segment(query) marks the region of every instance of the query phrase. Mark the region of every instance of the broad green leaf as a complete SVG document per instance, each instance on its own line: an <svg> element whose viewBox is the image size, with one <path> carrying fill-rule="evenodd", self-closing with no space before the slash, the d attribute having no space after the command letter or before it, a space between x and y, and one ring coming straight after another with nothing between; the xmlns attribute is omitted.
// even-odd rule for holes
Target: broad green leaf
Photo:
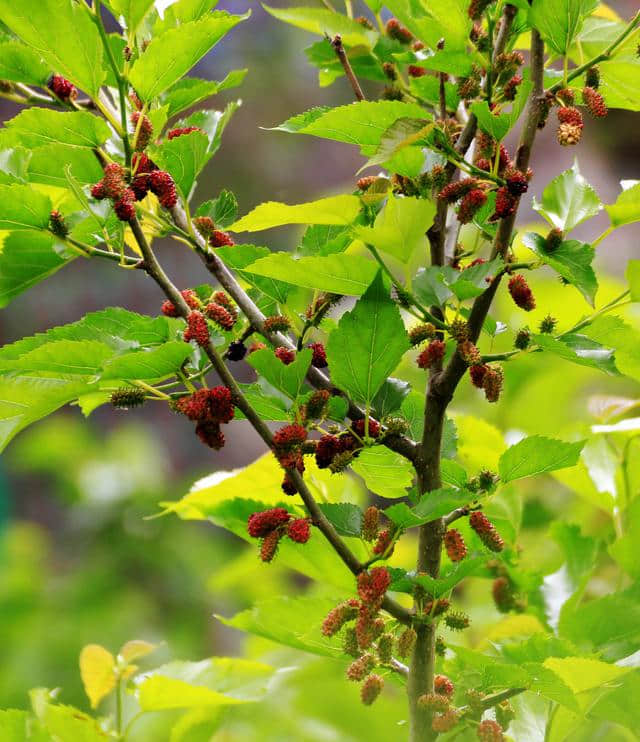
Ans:
<svg viewBox="0 0 640 742"><path fill-rule="evenodd" d="M378 37L377 32L369 30L352 19L324 8L299 7L285 8L274 8L263 4L264 9L277 19L302 29L322 36L326 34L332 37L339 33L345 45L352 46L363 45L369 47L373 46Z"/></svg>
<svg viewBox="0 0 640 742"><path fill-rule="evenodd" d="M289 406L281 397L268 396L258 382L254 384L240 384L242 392L257 414L265 420L280 421L290 421L290 415L288 411ZM243 413L236 408L235 419L240 419L244 418Z"/></svg>
<svg viewBox="0 0 640 742"><path fill-rule="evenodd" d="M312 289L348 295L358 296L364 293L377 273L377 264L362 256L341 254L316 257L304 257L297 259L287 253L272 253L247 266L247 272L256 275L271 278Z"/></svg>
<svg viewBox="0 0 640 742"><path fill-rule="evenodd" d="M496 275L503 267L502 258L498 257L490 261L468 267L461 271L445 267L442 271L440 279L451 291L457 298L463 301L468 299L477 297L485 291L488 285L488 279Z"/></svg>
<svg viewBox="0 0 640 742"><path fill-rule="evenodd" d="M110 5L113 11L124 20L124 24L131 36L135 35L139 27L145 16L151 9L154 5L154 0L110 0Z"/></svg>
<svg viewBox="0 0 640 742"><path fill-rule="evenodd" d="M623 57L617 54L613 60L599 65L601 72L601 82L600 91L605 98L607 105L611 108L619 108L634 111L640 111L640 94L636 83L639 67L639 63L634 51Z"/></svg>
<svg viewBox="0 0 640 742"><path fill-rule="evenodd" d="M424 422L425 395L415 391L411 391L403 401L400 410L401 414L406 420L409 425L409 434L416 440L421 440L423 432ZM452 420L446 417L443 434L441 455L445 458L453 458L456 454L457 433L456 426Z"/></svg>
<svg viewBox="0 0 640 742"><path fill-rule="evenodd" d="M499 463L499 474L503 485L514 480L576 465L585 441L570 443L541 436L531 436L508 448L501 456Z"/></svg>
<svg viewBox="0 0 640 742"><path fill-rule="evenodd" d="M509 112L496 114L492 112L486 102L478 102L473 104L471 109L478 119L478 124L481 129L500 142L516 124L525 106L532 88L532 83L528 80L519 86L518 92Z"/></svg>
<svg viewBox="0 0 640 742"><path fill-rule="evenodd" d="M0 185L0 230L19 230L46 229L49 222L49 216L52 208L50 199L29 186L17 185Z"/></svg>
<svg viewBox="0 0 640 742"><path fill-rule="evenodd" d="M97 721L76 708L68 706L48 704L43 712L42 717L46 730L50 736L44 739L51 739L78 742L104 742L105 736Z"/></svg>
<svg viewBox="0 0 640 742"><path fill-rule="evenodd" d="M294 133L306 134L360 146L363 155L374 155L383 136L396 120L406 118L425 119L425 110L418 104L395 101L381 101L377 102L361 101L332 109L316 108L289 119L274 129Z"/></svg>
<svg viewBox="0 0 640 742"><path fill-rule="evenodd" d="M37 107L24 110L6 123L3 132L7 132L9 137L26 148L34 148L57 143L75 147L94 148L103 145L112 133L104 120L85 111L61 112Z"/></svg>
<svg viewBox="0 0 640 742"><path fill-rule="evenodd" d="M153 30L155 36L171 28L180 26L185 23L197 20L201 18L217 5L218 0L177 0L165 9L163 18L158 20L154 23Z"/></svg>
<svg viewBox="0 0 640 742"><path fill-rule="evenodd" d="M384 381L372 401L372 411L380 420L390 414L399 410L404 400L410 392L410 387L409 383L397 378L389 378Z"/></svg>
<svg viewBox="0 0 640 742"><path fill-rule="evenodd" d="M15 40L8 40L0 43L0 79L43 87L45 86L51 74L49 67L35 50Z"/></svg>
<svg viewBox="0 0 640 742"><path fill-rule="evenodd" d="M0 184L6 185L17 184L24 184L28 179L28 165L32 154L27 149L18 146L2 150L2 146L0 143Z"/></svg>
<svg viewBox="0 0 640 742"><path fill-rule="evenodd" d="M302 256L322 256L337 253L341 253L351 244L353 240L349 230L342 225L311 225L306 229L302 239L299 251Z"/></svg>
<svg viewBox="0 0 640 742"><path fill-rule="evenodd" d="M637 698L640 691L640 671L636 669L610 682L605 692L597 695L589 709L589 716L606 720L615 723L617 729L621 728L616 725L625 725L629 733L628 741L632 742L638 728L640 721L637 704L628 702L630 698ZM611 724L607 724L607 728L612 728ZM623 742L628 742L626 737Z"/></svg>
<svg viewBox="0 0 640 742"><path fill-rule="evenodd" d="M529 23L540 32L543 38L556 53L560 55L566 54L580 31L585 18L596 9L599 0L533 0L529 15Z"/></svg>
<svg viewBox="0 0 640 742"><path fill-rule="evenodd" d="M636 302L640 302L640 260L629 260L625 275L629 285L631 301Z"/></svg>
<svg viewBox="0 0 640 742"><path fill-rule="evenodd" d="M235 196L230 190L223 189L217 198L206 202L200 205L197 210L196 216L210 216L217 226L224 228L228 227L237 217L238 204Z"/></svg>
<svg viewBox="0 0 640 742"><path fill-rule="evenodd" d="M355 231L357 236L365 242L389 254L404 263L408 263L413 253L426 245L426 232L433 222L436 209L435 203L424 199L410 198L397 198L391 193L385 206L378 214L373 227L356 227Z"/></svg>
<svg viewBox="0 0 640 742"><path fill-rule="evenodd" d="M154 161L163 169L171 174L184 199L188 200L196 183L196 179L210 158L208 151L209 141L205 133L194 131L187 134L163 142L154 155Z"/></svg>
<svg viewBox="0 0 640 742"><path fill-rule="evenodd" d="M640 220L640 182L636 181L631 181L628 188L622 191L614 204L604 206L610 218L612 227L617 228Z"/></svg>
<svg viewBox="0 0 640 742"><path fill-rule="evenodd" d="M322 622L330 610L335 607L336 601L325 598L278 596L261 602L229 619L216 616L223 624L296 649L331 658L340 659L343 653L338 644L324 637L321 631Z"/></svg>
<svg viewBox="0 0 640 742"><path fill-rule="evenodd" d="M589 328L582 334L565 335L561 340L546 334L533 335L532 340L540 348L573 363L597 369L609 374L617 374L618 370L613 360L614 351L610 347L606 347L599 342L590 338L587 334ZM605 338L605 342L613 344L610 339Z"/></svg>
<svg viewBox="0 0 640 742"><path fill-rule="evenodd" d="M5 239L0 256L0 307L4 307L15 297L40 281L52 275L74 258L75 254L59 250L59 246L55 245L55 238L49 234L23 231L10 233Z"/></svg>
<svg viewBox="0 0 640 742"><path fill-rule="evenodd" d="M443 516L459 507L469 504L475 499L475 495L467 490L459 490L448 487L435 490L423 495L417 505L410 509L404 502L385 509L385 515L391 519L396 525L403 528L417 526Z"/></svg>
<svg viewBox="0 0 640 742"><path fill-rule="evenodd" d="M116 668L114 655L99 644L88 644L81 650L79 661L80 673L84 688L91 704L91 709L96 709L102 700L116 687Z"/></svg>
<svg viewBox="0 0 640 742"><path fill-rule="evenodd" d="M370 448L366 448L353 460L351 468L364 479L367 488L379 496L390 499L394 499L406 496L407 490L413 484L413 470L410 464L405 458L385 447L377 446Z"/></svg>
<svg viewBox="0 0 640 742"><path fill-rule="evenodd" d="M26 711L13 709L0 710L0 737L7 742L27 742L28 738L28 715Z"/></svg>
<svg viewBox="0 0 640 742"><path fill-rule="evenodd" d="M251 212L229 226L230 231L238 232L251 231L259 231L290 224L313 224L346 225L351 224L357 216L361 207L360 201L356 196L340 195L302 204L292 205L275 202L267 202L258 206Z"/></svg>
<svg viewBox="0 0 640 742"><path fill-rule="evenodd" d="M223 262L235 269L239 275L262 292L280 304L284 304L292 284L256 274L246 268L262 258L272 255L268 248L247 244L241 244L228 247L216 249L216 255L221 258Z"/></svg>
<svg viewBox="0 0 640 742"><path fill-rule="evenodd" d="M9 0L0 0L0 21L4 22L16 35L35 50L50 67L50 72L61 74L91 95L95 97L104 80L103 49L101 40L96 26L87 10L77 3L66 0L40 0L36 3L30 3L28 8L17 5Z"/></svg>
<svg viewBox="0 0 640 742"><path fill-rule="evenodd" d="M78 341L72 340L59 340L45 343L22 355L17 360L0 361L0 369L5 370L15 369L21 372L42 372L67 376L92 376L98 373L102 365L113 356L114 350L102 342L89 340Z"/></svg>
<svg viewBox="0 0 640 742"><path fill-rule="evenodd" d="M618 667L596 659L579 657L550 657L543 662L544 666L556 673L571 689L575 694L611 683L630 671L630 668Z"/></svg>
<svg viewBox="0 0 640 742"><path fill-rule="evenodd" d="M213 81L190 77L186 77L179 80L166 91L161 100L163 105L168 105L167 117L171 118L186 109L222 91L236 87L242 83L248 69L232 70L222 81Z"/></svg>
<svg viewBox="0 0 640 742"><path fill-rule="evenodd" d="M585 180L580 171L576 160L571 168L552 180L543 192L541 205L534 198L534 209L540 213L549 223L567 233L584 221L598 214L602 207L601 201L592 186Z"/></svg>
<svg viewBox="0 0 640 742"><path fill-rule="evenodd" d="M260 700L266 690L274 669L267 665L237 658L220 658L216 657L198 662L171 662L145 675L138 683L138 693L140 706L143 711L155 711L164 709L234 705Z"/></svg>
<svg viewBox="0 0 640 742"><path fill-rule="evenodd" d="M596 275L591 265L595 254L594 250L590 245L574 240L564 241L551 252L547 251L545 238L539 234L530 232L524 235L523 244L534 252L548 265L567 281L577 287L588 302L593 306L598 286Z"/></svg>
<svg viewBox="0 0 640 742"><path fill-rule="evenodd" d="M409 346L408 340L398 308L391 299L380 271L367 290L357 302L353 310L344 314L335 330L330 334L327 346L327 354L333 382L337 387L348 393L357 401L369 405L382 384L395 368Z"/></svg>
<svg viewBox="0 0 640 742"><path fill-rule="evenodd" d="M363 512L358 506L350 503L321 503L319 507L341 536L346 536L359 537L361 532L363 517Z"/></svg>
<svg viewBox="0 0 640 742"><path fill-rule="evenodd" d="M615 363L614 372L618 371L623 374L640 381L640 335L636 329L621 318L613 315L601 315L583 329L584 335L593 342L615 348Z"/></svg>
<svg viewBox="0 0 640 742"><path fill-rule="evenodd" d="M100 375L102 379L118 379L131 380L140 379L144 380L161 379L176 373L183 363L192 354L192 349L190 345L181 341L170 341L165 344L150 350L143 350L125 354L111 359L106 362Z"/></svg>
<svg viewBox="0 0 640 742"><path fill-rule="evenodd" d="M86 148L71 147L61 144L53 144L40 147L33 150L28 169L28 177L30 181L65 188L68 184L65 168L70 168L76 180L81 184L85 185L95 183L102 177L103 171L92 151Z"/></svg>
<svg viewBox="0 0 640 742"><path fill-rule="evenodd" d="M283 364L270 349L263 349L248 355L247 362L263 377L277 389L291 398L296 399L300 392L310 365L312 352L308 349L298 352L294 361L287 365Z"/></svg>
<svg viewBox="0 0 640 742"><path fill-rule="evenodd" d="M129 77L131 83L140 97L147 103L169 88L190 69L230 30L249 15L236 16L221 12L214 12L199 20L184 24L178 28L171 29L153 39L144 53L133 64ZM166 63L170 59L172 64Z"/></svg>
<svg viewBox="0 0 640 742"><path fill-rule="evenodd" d="M419 271L414 278L412 283L413 289L418 299L428 306L434 305L441 306L454 294L445 283L443 269L436 266L430 266Z"/></svg>
<svg viewBox="0 0 640 742"><path fill-rule="evenodd" d="M422 119L408 118L397 119L384 133L374 155L369 158L361 170L377 165L383 165L393 172L397 171L396 163L406 161L402 168L404 172L400 173L415 178L423 169L425 158L419 145L427 143L429 134L434 129L434 124L428 120L425 112ZM412 170L414 160L418 163L416 170Z"/></svg>
<svg viewBox="0 0 640 742"><path fill-rule="evenodd" d="M500 456L506 447L504 443L503 434L493 425L483 418L466 415L455 417L455 422L458 433L458 458L463 467L473 476L479 471L488 469L493 471L497 470Z"/></svg>

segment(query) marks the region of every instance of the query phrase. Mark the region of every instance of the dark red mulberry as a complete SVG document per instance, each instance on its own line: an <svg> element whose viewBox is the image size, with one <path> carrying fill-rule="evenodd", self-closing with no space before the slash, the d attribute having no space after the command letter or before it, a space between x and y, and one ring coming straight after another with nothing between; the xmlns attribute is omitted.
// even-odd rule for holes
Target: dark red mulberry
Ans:
<svg viewBox="0 0 640 742"><path fill-rule="evenodd" d="M274 530L265 536L262 542L260 550L260 557L261 561L268 563L272 561L276 554L277 550L282 534L280 530Z"/></svg>
<svg viewBox="0 0 640 742"><path fill-rule="evenodd" d="M432 341L420 354L417 359L417 364L420 368L425 369L431 368L435 364L440 362L444 356L446 347L444 342L438 339Z"/></svg>
<svg viewBox="0 0 640 742"><path fill-rule="evenodd" d="M504 547L504 542L489 519L480 511L474 511L469 518L469 523L471 527L477 534L485 546L492 551L497 552L501 551Z"/></svg>
<svg viewBox="0 0 640 742"><path fill-rule="evenodd" d="M208 318L215 322L218 326L227 331L231 330L235 324L236 318L223 306L214 302L210 302L205 308L205 312Z"/></svg>
<svg viewBox="0 0 640 742"><path fill-rule="evenodd" d="M466 194L461 200L457 215L458 221L462 224L466 224L470 223L477 212L487 201L487 196L484 190L480 189L473 189Z"/></svg>
<svg viewBox="0 0 640 742"><path fill-rule="evenodd" d="M195 131L201 131L203 130L196 126L191 126L189 127L179 128L175 128L171 130L167 133L167 139L171 140L178 137L189 134Z"/></svg>
<svg viewBox="0 0 640 742"><path fill-rule="evenodd" d="M415 65L409 65L407 69L407 74L408 72L409 77L417 78L427 75L427 70L423 67Z"/></svg>
<svg viewBox="0 0 640 742"><path fill-rule="evenodd" d="M321 469L327 468L331 465L333 458L343 450L340 439L333 435L324 435L319 439L315 456L317 466Z"/></svg>
<svg viewBox="0 0 640 742"><path fill-rule="evenodd" d="M517 204L517 198L513 196L507 187L503 186L496 191L496 197L495 212L492 218L493 220L502 219L510 216L515 212Z"/></svg>
<svg viewBox="0 0 640 742"><path fill-rule="evenodd" d="M171 208L175 206L177 202L177 195L174 182L170 174L161 170L155 170L149 174L149 185L150 189L158 198L160 204L166 208Z"/></svg>
<svg viewBox="0 0 640 742"><path fill-rule="evenodd" d="M308 520L304 519L295 519L288 525L287 532L288 537L295 542L304 544L310 539L310 528Z"/></svg>
<svg viewBox="0 0 640 742"><path fill-rule="evenodd" d="M255 538L261 538L265 536L273 530L289 522L292 517L285 508L273 508L271 509L251 514L248 520L248 531L249 535Z"/></svg>
<svg viewBox="0 0 640 742"><path fill-rule="evenodd" d="M483 381L483 388L487 401L492 402L498 402L503 386L504 375L501 367L497 366L487 366Z"/></svg>
<svg viewBox="0 0 640 742"><path fill-rule="evenodd" d="M458 562L465 558L467 554L467 548L463 538L459 531L455 529L448 529L445 534L444 539L444 543L449 559L453 562Z"/></svg>
<svg viewBox="0 0 640 742"><path fill-rule="evenodd" d="M528 180L525 174L520 171L514 169L510 169L505 174L506 184L509 191L512 195L517 197L528 191Z"/></svg>
<svg viewBox="0 0 640 742"><path fill-rule="evenodd" d="M274 433L273 440L274 447L280 451L286 451L301 445L306 441L307 436L307 432L305 428L298 424L290 424L281 428Z"/></svg>
<svg viewBox="0 0 640 742"><path fill-rule="evenodd" d="M77 96L78 92L75 86L67 79L59 75L53 75L48 83L48 88L59 98L65 101L74 100Z"/></svg>
<svg viewBox="0 0 640 742"><path fill-rule="evenodd" d="M379 422L370 417L368 421L368 436L371 438L377 438L380 434L380 430L381 430ZM353 422L352 427L353 431L361 438L365 438L365 419L362 418Z"/></svg>
<svg viewBox="0 0 640 742"><path fill-rule="evenodd" d="M464 179L450 183L443 188L438 194L438 198L449 203L453 203L455 202L477 187L478 183L477 178L464 178Z"/></svg>
<svg viewBox="0 0 640 742"><path fill-rule="evenodd" d="M124 168L119 163L108 163L104 169L104 175L102 180L104 195L113 200L120 198L126 189L125 174Z"/></svg>
<svg viewBox="0 0 640 742"><path fill-rule="evenodd" d="M607 117L608 109L603 97L597 90L592 87L586 86L582 91L583 100L590 113L597 118Z"/></svg>
<svg viewBox="0 0 640 742"><path fill-rule="evenodd" d="M220 230L214 230L209 239L209 242L212 247L216 248L218 247L231 246L235 245L235 243L228 233Z"/></svg>
<svg viewBox="0 0 640 742"><path fill-rule="evenodd" d="M509 279L508 288L509 292L515 304L526 311L532 311L536 306L535 298L523 274L516 274Z"/></svg>
<svg viewBox="0 0 640 742"><path fill-rule="evenodd" d="M198 310L193 310L187 317L187 328L184 332L184 339L187 343L191 340L195 340L198 345L205 346L208 344L210 336L206 319L202 313Z"/></svg>
<svg viewBox="0 0 640 742"><path fill-rule="evenodd" d="M201 441L203 443L213 449L218 450L222 449L225 443L225 438L218 423L206 420L197 422L195 430L196 434Z"/></svg>
<svg viewBox="0 0 640 742"><path fill-rule="evenodd" d="M328 365L325 348L322 343L313 343L308 346L312 351L312 365L317 368L326 368Z"/></svg>
<svg viewBox="0 0 640 742"><path fill-rule="evenodd" d="M471 378L472 384L478 388L483 388L483 383L485 375L489 367L485 365L474 365L470 367L469 372Z"/></svg>
<svg viewBox="0 0 640 742"><path fill-rule="evenodd" d="M276 357L285 365L289 365L295 360L296 354L294 350L281 346L276 348L274 352Z"/></svg>
<svg viewBox="0 0 640 742"><path fill-rule="evenodd" d="M147 173L135 176L131 183L131 189L133 192L137 201L142 201L147 195L149 191L149 177Z"/></svg>
<svg viewBox="0 0 640 742"><path fill-rule="evenodd" d="M117 217L120 221L129 222L136 218L135 201L136 199L135 194L132 189L126 189L120 198L114 202L113 206Z"/></svg>

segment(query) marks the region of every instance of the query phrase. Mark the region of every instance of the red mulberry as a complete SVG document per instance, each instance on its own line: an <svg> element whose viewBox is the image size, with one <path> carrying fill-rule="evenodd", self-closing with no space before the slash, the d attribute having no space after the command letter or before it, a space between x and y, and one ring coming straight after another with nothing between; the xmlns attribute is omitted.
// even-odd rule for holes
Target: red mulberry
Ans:
<svg viewBox="0 0 640 742"><path fill-rule="evenodd" d="M261 561L268 563L272 561L276 554L280 539L283 536L279 530L274 530L265 536L262 542L260 550L260 557Z"/></svg>
<svg viewBox="0 0 640 742"><path fill-rule="evenodd" d="M206 320L203 314L198 309L190 312L187 318L187 328L184 332L184 340L187 342L195 340L197 344L204 347L208 344L210 336Z"/></svg>
<svg viewBox="0 0 640 742"><path fill-rule="evenodd" d="M358 576L358 593L360 597L365 604L375 604L384 596L391 582L391 575L385 567L375 567L368 572L361 572Z"/></svg>
<svg viewBox="0 0 640 742"><path fill-rule="evenodd" d="M487 196L484 190L480 189L473 189L466 194L461 200L457 215L458 221L462 224L466 224L470 223L477 212L487 202Z"/></svg>
<svg viewBox="0 0 640 742"><path fill-rule="evenodd" d="M295 360L296 354L294 350L281 346L276 348L274 352L276 357L285 365L289 365Z"/></svg>
<svg viewBox="0 0 640 742"><path fill-rule="evenodd" d="M225 438L218 423L207 420L203 420L198 422L195 429L196 434L201 441L201 442L215 450L219 450L223 448L225 443Z"/></svg>
<svg viewBox="0 0 640 742"><path fill-rule="evenodd" d="M450 183L443 188L438 194L438 198L449 203L453 203L455 202L477 187L478 183L477 179L473 178L467 178Z"/></svg>
<svg viewBox="0 0 640 742"><path fill-rule="evenodd" d="M606 117L608 113L608 109L602 95L592 87L586 86L582 91L583 100L587 108L592 115L597 118L601 118Z"/></svg>
<svg viewBox="0 0 640 742"><path fill-rule="evenodd" d="M495 720L487 719L480 722L477 728L477 737L482 742L504 742L503 729Z"/></svg>
<svg viewBox="0 0 640 742"><path fill-rule="evenodd" d="M134 140L133 147L137 152L141 152L146 149L153 135L153 127L149 118L137 111L134 111L131 116L131 122L133 126Z"/></svg>
<svg viewBox="0 0 640 742"><path fill-rule="evenodd" d="M104 200L107 196L104 185L104 181L100 179L96 184L92 185L90 192L92 198L96 200Z"/></svg>
<svg viewBox="0 0 640 742"><path fill-rule="evenodd" d="M129 222L136 218L135 201L136 200L134 191L130 189L126 189L118 200L115 201L113 205L115 213L119 220L125 222Z"/></svg>
<svg viewBox="0 0 640 742"><path fill-rule="evenodd" d="M434 692L440 695L451 697L455 691L454 685L448 677L440 674L435 676L434 681Z"/></svg>
<svg viewBox="0 0 640 742"><path fill-rule="evenodd" d="M326 368L328 365L325 348L322 343L313 343L308 346L312 351L312 365L317 368Z"/></svg>
<svg viewBox="0 0 640 742"><path fill-rule="evenodd" d="M384 681L382 677L376 674L370 674L365 680L361 688L361 700L364 705L372 705L383 689Z"/></svg>
<svg viewBox="0 0 640 742"><path fill-rule="evenodd" d="M329 468L335 456L344 450L340 440L338 437L331 435L324 435L319 439L315 456L317 466L321 469Z"/></svg>
<svg viewBox="0 0 640 742"><path fill-rule="evenodd" d="M199 127L193 126L188 127L171 129L167 134L167 139L171 140L178 137L189 134L195 131L202 131Z"/></svg>
<svg viewBox="0 0 640 742"><path fill-rule="evenodd" d="M510 216L515 212L517 204L517 198L513 196L507 187L503 186L496 191L496 197L495 212L492 218L493 220L502 219Z"/></svg>
<svg viewBox="0 0 640 742"><path fill-rule="evenodd" d="M582 114L578 108L572 107L559 107L556 114L560 124L570 124L578 127L582 129L584 125Z"/></svg>
<svg viewBox="0 0 640 742"><path fill-rule="evenodd" d="M509 191L513 196L519 196L525 193L528 189L528 180L525 174L518 170L512 169L505 173L506 184Z"/></svg>
<svg viewBox="0 0 640 742"><path fill-rule="evenodd" d="M455 529L450 529L446 531L444 538L444 543L449 559L453 562L458 562L465 558L467 554L467 548L463 538L459 531Z"/></svg>
<svg viewBox="0 0 640 742"><path fill-rule="evenodd" d="M420 354L417 359L417 364L419 368L426 369L431 368L434 364L438 363L443 359L445 352L445 343L441 340L437 339L432 341Z"/></svg>
<svg viewBox="0 0 640 742"><path fill-rule="evenodd" d="M102 180L104 195L113 200L120 198L126 189L125 176L124 168L119 163L108 163L104 169L104 175Z"/></svg>
<svg viewBox="0 0 640 742"><path fill-rule="evenodd" d="M415 65L409 65L407 69L407 74L408 72L409 77L417 78L427 75L427 70L423 67Z"/></svg>
<svg viewBox="0 0 640 742"><path fill-rule="evenodd" d="M273 508L271 509L254 513L248 518L248 532L251 537L256 538L261 538L265 536L273 530L288 523L292 516L283 508Z"/></svg>
<svg viewBox="0 0 640 742"><path fill-rule="evenodd" d="M502 369L498 366L487 366L483 381L483 388L487 401L492 402L498 402L502 390L504 377Z"/></svg>
<svg viewBox="0 0 640 742"><path fill-rule="evenodd" d="M413 40L413 36L409 30L405 27L395 18L391 18L386 25L386 32L388 36L404 44L408 44Z"/></svg>
<svg viewBox="0 0 640 742"><path fill-rule="evenodd" d="M149 185L150 189L158 198L160 204L166 208L171 208L175 206L177 202L177 195L174 182L170 174L161 170L155 170L149 174Z"/></svg>
<svg viewBox="0 0 640 742"><path fill-rule="evenodd" d="M444 713L435 715L432 720L432 729L437 732L442 733L452 730L457 724L459 719L458 712L454 709L450 709Z"/></svg>
<svg viewBox="0 0 640 742"><path fill-rule="evenodd" d="M535 299L525 277L521 274L516 274L509 279L508 288L509 292L515 304L526 311L532 311L536 306Z"/></svg>
<svg viewBox="0 0 640 742"><path fill-rule="evenodd" d="M380 556L387 554L387 551L393 542L393 534L390 529L386 529L381 531L379 535L376 543L373 549L373 554ZM392 555L389 552L388 556Z"/></svg>
<svg viewBox="0 0 640 742"><path fill-rule="evenodd" d="M365 427L370 438L377 438L380 434L380 423L371 417L367 420L369 425L365 426L365 419L362 418L353 422L352 427L353 431L361 438L365 438Z"/></svg>
<svg viewBox="0 0 640 742"><path fill-rule="evenodd" d="M144 152L135 152L132 157L132 172L137 175L146 174L158 169L156 165L152 161Z"/></svg>
<svg viewBox="0 0 640 742"><path fill-rule="evenodd" d="M228 233L220 230L214 230L210 236L209 241L210 245L215 248L227 246L231 246L235 245L235 243Z"/></svg>
<svg viewBox="0 0 640 742"><path fill-rule="evenodd" d="M307 433L306 429L302 426L297 424L292 424L283 427L276 431L273 437L273 446L279 451L286 451L301 445L306 441Z"/></svg>
<svg viewBox="0 0 640 742"><path fill-rule="evenodd" d="M265 319L263 325L264 331L268 333L281 332L285 332L290 329L291 323L287 317L280 315L273 315Z"/></svg>
<svg viewBox="0 0 640 742"><path fill-rule="evenodd" d="M205 310L207 317L217 324L220 327L224 330L229 331L232 329L235 323L236 319L226 308L221 305L211 301L206 307Z"/></svg>
<svg viewBox="0 0 640 742"><path fill-rule="evenodd" d="M142 201L147 195L149 191L149 177L147 173L142 174L134 177L131 183L131 189L133 192L137 201Z"/></svg>
<svg viewBox="0 0 640 742"><path fill-rule="evenodd" d="M480 511L474 511L469 518L469 522L471 527L477 534L485 546L493 552L500 552L504 547L504 542L489 519Z"/></svg>
<svg viewBox="0 0 640 742"><path fill-rule="evenodd" d="M48 83L48 88L59 98L65 101L74 100L77 96L78 92L75 86L70 81L59 75L53 75Z"/></svg>
<svg viewBox="0 0 640 742"><path fill-rule="evenodd" d="M287 535L293 542L304 544L310 539L310 529L309 522L305 519L295 519L287 526Z"/></svg>
<svg viewBox="0 0 640 742"><path fill-rule="evenodd" d="M434 693L424 694L418 698L418 704L422 707L433 711L442 713L449 709L449 700L444 696Z"/></svg>

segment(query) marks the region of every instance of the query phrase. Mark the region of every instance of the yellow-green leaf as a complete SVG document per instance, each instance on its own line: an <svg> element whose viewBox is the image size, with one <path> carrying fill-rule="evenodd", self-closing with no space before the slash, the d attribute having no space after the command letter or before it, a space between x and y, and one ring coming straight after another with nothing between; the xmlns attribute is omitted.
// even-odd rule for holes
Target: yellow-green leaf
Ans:
<svg viewBox="0 0 640 742"><path fill-rule="evenodd" d="M101 700L107 696L114 688L116 683L115 664L115 658L110 652L100 645L96 644L89 644L82 649L79 660L81 678L92 708L96 709Z"/></svg>

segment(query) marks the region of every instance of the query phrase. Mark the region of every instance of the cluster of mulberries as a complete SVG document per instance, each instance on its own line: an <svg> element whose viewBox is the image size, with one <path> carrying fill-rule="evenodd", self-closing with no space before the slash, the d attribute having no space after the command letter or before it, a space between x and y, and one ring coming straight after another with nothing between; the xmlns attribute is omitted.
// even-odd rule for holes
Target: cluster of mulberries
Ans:
<svg viewBox="0 0 640 742"><path fill-rule="evenodd" d="M504 742L503 730L499 723L491 719L487 719L480 722L477 728L477 736L480 742Z"/></svg>
<svg viewBox="0 0 640 742"><path fill-rule="evenodd" d="M305 471L304 454L308 452L314 452L317 448L314 446L307 450L307 429L301 425L294 423L285 426L276 431L273 437L273 450L275 455L285 472L282 488L283 492L288 495L294 495L298 491L290 473L294 471L301 473Z"/></svg>
<svg viewBox="0 0 640 742"><path fill-rule="evenodd" d="M522 274L515 274L510 279L508 285L509 292L515 304L519 307L526 311L532 311L536 306L535 298L525 278Z"/></svg>
<svg viewBox="0 0 640 742"><path fill-rule="evenodd" d="M350 464L354 457L358 456L362 448L362 441L367 438L374 439L379 437L381 433L381 424L370 416L365 426L365 418L353 421L351 431L345 431L339 434L326 434L319 439L315 450L315 458L317 466L322 469L328 468L335 473L342 471Z"/></svg>
<svg viewBox="0 0 640 742"><path fill-rule="evenodd" d="M501 367L485 364L479 364L470 366L469 372L472 384L478 388L483 389L487 401L492 402L497 402L503 387L504 375Z"/></svg>
<svg viewBox="0 0 640 742"><path fill-rule="evenodd" d="M417 364L420 369L429 369L441 362L444 357L446 347L445 342L439 339L436 339L431 341L423 351L419 355L417 359Z"/></svg>
<svg viewBox="0 0 640 742"><path fill-rule="evenodd" d="M465 558L467 554L467 548L463 538L459 531L455 529L448 529L444 536L444 545L449 559L453 562L458 562Z"/></svg>
<svg viewBox="0 0 640 742"><path fill-rule="evenodd" d="M187 323L187 327L183 334L185 342L195 341L199 346L204 347L208 345L210 338L209 330L206 317L200 310L193 310L188 314L186 319Z"/></svg>
<svg viewBox="0 0 640 742"><path fill-rule="evenodd" d="M236 323L238 316L237 309L235 305L227 294L221 291L217 291L213 295L205 308L205 315L225 331L230 331Z"/></svg>
<svg viewBox="0 0 640 742"><path fill-rule="evenodd" d="M488 518L480 511L474 511L469 517L469 523L472 529L476 532L480 539L487 548L494 552L500 552L504 547L504 542L495 528Z"/></svg>
<svg viewBox="0 0 640 742"><path fill-rule="evenodd" d="M191 289L186 289L181 291L181 295L188 307L193 310L197 310L201 308L201 303L195 291ZM161 310L164 315L170 317L179 317L179 312L174 303L167 299L162 305Z"/></svg>
<svg viewBox="0 0 640 742"><path fill-rule="evenodd" d="M52 91L59 99L66 102L74 100L77 98L78 92L75 86L68 80L60 75L54 74L50 79L47 84L48 89Z"/></svg>
<svg viewBox="0 0 640 742"><path fill-rule="evenodd" d="M216 450L220 450L224 445L225 439L220 427L223 424L229 423L234 417L234 406L231 392L226 386L218 386L210 389L200 389L189 395L180 398L174 405L176 410L191 420L196 422L196 434L204 444Z"/></svg>
<svg viewBox="0 0 640 742"><path fill-rule="evenodd" d="M385 28L387 35L391 38L404 44L412 43L413 37L412 33L395 18L391 18L387 23Z"/></svg>
<svg viewBox="0 0 640 742"><path fill-rule="evenodd" d="M543 128L549 115L549 111L554 105L558 106L557 112L558 126L556 136L559 143L564 146L572 146L580 143L584 126L583 118L580 111L575 105L575 93L569 89L564 89L557 92L555 96L551 95L546 98L539 127ZM608 109L604 99L598 89L600 82L600 75L597 67L593 67L586 72L586 84L582 91L582 102L593 117L602 118L608 114Z"/></svg>
<svg viewBox="0 0 640 742"><path fill-rule="evenodd" d="M260 557L263 562L271 562L276 554L280 540L285 536L297 543L305 544L310 538L310 526L307 518L295 518L286 510L280 507L254 513L249 517L247 527L249 535L253 538L261 539Z"/></svg>
<svg viewBox="0 0 640 742"><path fill-rule="evenodd" d="M436 327L431 323L423 323L410 328L408 333L410 342L412 346L416 346L427 340L430 340L434 338L436 333Z"/></svg>
<svg viewBox="0 0 640 742"><path fill-rule="evenodd" d="M135 208L135 194L132 189L128 187L125 178L125 171L123 167L117 163L110 163L105 166L103 178L91 187L91 197L97 200L108 198L112 200L115 213L120 220L128 222L134 219L136 215Z"/></svg>

